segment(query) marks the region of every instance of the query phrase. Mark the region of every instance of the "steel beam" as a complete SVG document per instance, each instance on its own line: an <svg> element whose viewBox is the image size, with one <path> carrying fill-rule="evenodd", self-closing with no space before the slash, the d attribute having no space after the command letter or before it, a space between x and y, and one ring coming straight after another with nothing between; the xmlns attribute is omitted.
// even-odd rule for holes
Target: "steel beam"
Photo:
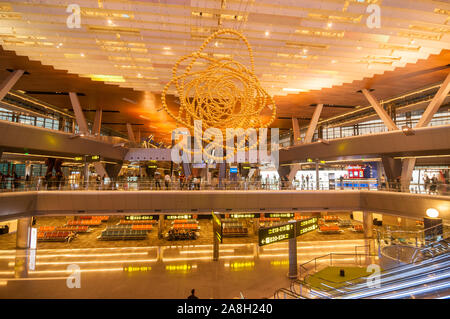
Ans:
<svg viewBox="0 0 450 319"><path fill-rule="evenodd" d="M377 101L369 92L367 89L362 89L362 92L371 105L374 109L380 118L389 130L397 130L399 129L391 118L384 109Z"/></svg>
<svg viewBox="0 0 450 319"><path fill-rule="evenodd" d="M16 83L24 73L24 70L15 70L6 78L0 86L0 102Z"/></svg>
<svg viewBox="0 0 450 319"><path fill-rule="evenodd" d="M88 127L81 107L79 101L77 94L73 92L69 92L69 95L70 99L75 115L78 126L80 132L86 135L90 134L89 133Z"/></svg>

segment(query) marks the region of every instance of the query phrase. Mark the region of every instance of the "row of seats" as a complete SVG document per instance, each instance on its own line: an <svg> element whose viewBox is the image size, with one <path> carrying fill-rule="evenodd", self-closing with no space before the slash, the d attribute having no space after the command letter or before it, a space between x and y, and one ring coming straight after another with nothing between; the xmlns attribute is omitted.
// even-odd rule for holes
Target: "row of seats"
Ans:
<svg viewBox="0 0 450 319"><path fill-rule="evenodd" d="M259 220L259 222L277 222L281 221L281 218L277 217L260 217Z"/></svg>
<svg viewBox="0 0 450 319"><path fill-rule="evenodd" d="M196 230L200 229L199 225L197 224L175 224L170 228L173 229L187 229Z"/></svg>
<svg viewBox="0 0 450 319"><path fill-rule="evenodd" d="M177 229L170 229L167 234L167 238L169 241L176 240L194 240L198 238L198 232L194 231L195 230Z"/></svg>
<svg viewBox="0 0 450 319"><path fill-rule="evenodd" d="M82 233L90 231L88 226L42 226L38 228L38 232L57 231L69 231L78 233Z"/></svg>
<svg viewBox="0 0 450 319"><path fill-rule="evenodd" d="M123 220L123 219L119 221L118 225L153 225L158 223L158 221L156 220Z"/></svg>
<svg viewBox="0 0 450 319"><path fill-rule="evenodd" d="M77 216L77 219L90 220L94 220L107 221L109 220L109 216Z"/></svg>
<svg viewBox="0 0 450 319"><path fill-rule="evenodd" d="M338 233L343 232L339 229L341 228L337 225L320 225L319 228L320 232L327 233Z"/></svg>
<svg viewBox="0 0 450 319"><path fill-rule="evenodd" d="M120 230L112 230L106 229L108 230L103 231L99 237L97 238L100 240L143 240L147 238L147 231L145 230L122 229Z"/></svg>
<svg viewBox="0 0 450 319"><path fill-rule="evenodd" d="M115 225L113 226L109 226L104 230L122 230L126 229L133 230L144 230L148 231L152 230L153 226L151 225Z"/></svg>
<svg viewBox="0 0 450 319"><path fill-rule="evenodd" d="M327 216L323 216L324 221L327 222L335 222L339 221L339 217L334 215L325 215Z"/></svg>
<svg viewBox="0 0 450 319"><path fill-rule="evenodd" d="M198 223L198 220L194 219L178 219L180 220L176 220L172 221L172 224L189 224Z"/></svg>
<svg viewBox="0 0 450 319"><path fill-rule="evenodd" d="M222 235L225 237L240 237L247 236L248 234L248 229L244 227L225 227L227 228L223 228L223 230Z"/></svg>
<svg viewBox="0 0 450 319"><path fill-rule="evenodd" d="M39 232L38 230L37 236L37 240L40 241L52 241L65 242L69 242L74 238L76 234L74 232L68 231L43 231Z"/></svg>
<svg viewBox="0 0 450 319"><path fill-rule="evenodd" d="M84 220L78 219L80 220L69 220L66 225L67 226L98 226L102 224L101 220L96 219Z"/></svg>

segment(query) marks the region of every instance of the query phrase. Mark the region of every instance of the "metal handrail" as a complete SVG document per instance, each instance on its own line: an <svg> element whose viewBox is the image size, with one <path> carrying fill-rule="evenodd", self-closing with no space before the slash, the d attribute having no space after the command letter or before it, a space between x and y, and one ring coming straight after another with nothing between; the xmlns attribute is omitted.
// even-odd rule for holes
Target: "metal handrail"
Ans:
<svg viewBox="0 0 450 319"><path fill-rule="evenodd" d="M280 293L283 293L285 297L284 298L284 299L288 299L286 297L287 295L295 298L296 299L311 299L309 298L295 293L288 289L284 288L281 288L276 291L275 291L274 295L274 299L282 299L278 297Z"/></svg>

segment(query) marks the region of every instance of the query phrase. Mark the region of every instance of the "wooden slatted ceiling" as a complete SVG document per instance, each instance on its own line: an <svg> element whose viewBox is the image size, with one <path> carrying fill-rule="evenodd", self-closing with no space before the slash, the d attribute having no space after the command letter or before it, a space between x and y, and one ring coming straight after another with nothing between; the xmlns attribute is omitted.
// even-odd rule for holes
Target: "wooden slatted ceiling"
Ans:
<svg viewBox="0 0 450 319"><path fill-rule="evenodd" d="M17 90L65 92L74 91L86 94L79 97L83 109L96 109L98 105L110 110L117 110L121 113L103 113L103 122L121 122L139 123L145 126L139 126L142 137L146 134L154 134L156 138L169 142L170 132L176 126L173 120L161 109L160 96L146 92L138 91L79 77L66 71L58 70L14 53L0 48L0 79L6 78L9 73L6 69L26 69L31 75L24 75L13 88ZM372 88L376 90L372 93L379 99L385 99L438 82L442 81L449 72L449 68L441 68L450 62L450 50L444 50L438 55L432 55L428 59L376 76L340 86L302 93L283 96L275 96L279 117L290 117L311 118L314 108L310 104L320 103L342 105L368 105L363 95L355 92L363 88ZM43 95L39 94L34 97L64 109L71 109L70 101L67 95ZM324 107L321 118L327 118L345 113L349 109ZM277 120L272 127L291 128L291 120ZM126 127L112 124L112 128L126 133ZM172 95L169 99L169 105L176 106L175 99ZM93 119L95 112L85 112L87 117ZM125 101L123 98L137 102L135 104ZM308 120L304 120L300 123L307 124Z"/></svg>

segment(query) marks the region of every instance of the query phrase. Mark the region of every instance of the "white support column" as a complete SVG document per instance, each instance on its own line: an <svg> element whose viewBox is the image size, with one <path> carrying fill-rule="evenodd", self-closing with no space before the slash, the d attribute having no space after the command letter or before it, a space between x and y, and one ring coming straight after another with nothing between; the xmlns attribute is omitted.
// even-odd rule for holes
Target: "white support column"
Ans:
<svg viewBox="0 0 450 319"><path fill-rule="evenodd" d="M427 107L421 118L415 127L418 128L424 127L428 125L434 115L439 109L442 103L446 97L450 90L450 73L449 73L436 94L433 98L429 105Z"/></svg>
<svg viewBox="0 0 450 319"><path fill-rule="evenodd" d="M300 135L300 130L299 126L298 119L293 117L292 120L293 134L294 140L293 144L296 145L301 144Z"/></svg>
<svg viewBox="0 0 450 319"><path fill-rule="evenodd" d="M449 73L436 94L425 110L416 126L414 127L419 128L428 126L434 115L439 109L448 94L450 90L450 73ZM415 166L416 160L415 158L403 159L402 165L401 182L403 191L408 191L413 171Z"/></svg>
<svg viewBox="0 0 450 319"><path fill-rule="evenodd" d="M362 89L362 92L365 96L380 118L384 123L388 129L389 130L397 130L399 129L391 118L383 108L377 101L369 92L367 89Z"/></svg>
<svg viewBox="0 0 450 319"><path fill-rule="evenodd" d="M95 116L93 128L92 133L93 134L97 136L100 136L101 127L102 117L102 108L101 106L97 108Z"/></svg>
<svg viewBox="0 0 450 319"><path fill-rule="evenodd" d="M364 237L367 238L372 238L373 236L373 214L369 212L364 211L363 214L363 223Z"/></svg>
<svg viewBox="0 0 450 319"><path fill-rule="evenodd" d="M87 135L89 133L87 124L81 107L79 101L77 94L73 92L69 92L69 95L71 102L75 115L78 126L80 132Z"/></svg>
<svg viewBox="0 0 450 319"><path fill-rule="evenodd" d="M16 83L24 73L24 70L16 70L10 74L3 82L0 86L0 102Z"/></svg>
<svg viewBox="0 0 450 319"><path fill-rule="evenodd" d="M130 141L135 142L134 132L133 131L130 123L128 123L126 124L128 133L128 137Z"/></svg>
<svg viewBox="0 0 450 319"><path fill-rule="evenodd" d="M17 221L16 242L16 248L23 249L28 248L30 247L31 227L32 220L30 216L25 218L19 218Z"/></svg>
<svg viewBox="0 0 450 319"><path fill-rule="evenodd" d="M305 140L304 143L311 143L314 135L315 130L321 114L321 112L323 108L323 104L318 104L313 114L313 116L310 123L305 136Z"/></svg>

